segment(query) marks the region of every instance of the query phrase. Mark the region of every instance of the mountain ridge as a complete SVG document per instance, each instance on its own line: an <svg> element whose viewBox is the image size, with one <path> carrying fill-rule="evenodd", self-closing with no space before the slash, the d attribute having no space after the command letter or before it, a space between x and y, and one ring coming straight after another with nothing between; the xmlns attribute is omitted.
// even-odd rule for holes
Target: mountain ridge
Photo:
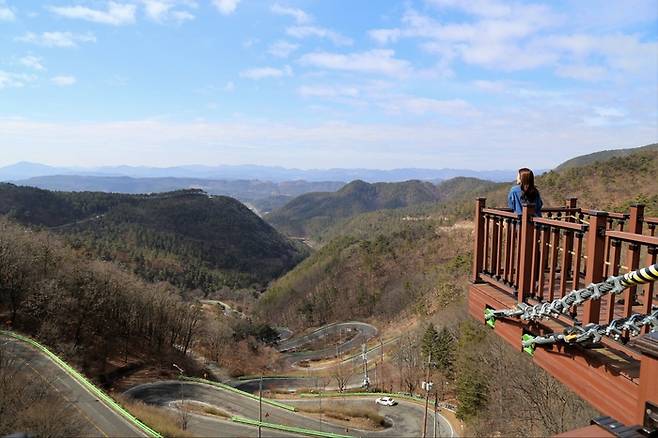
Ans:
<svg viewBox="0 0 658 438"><path fill-rule="evenodd" d="M247 165L220 165L216 166L192 165L165 167L133 166L69 167L63 166L59 167L27 162L22 162L0 168L0 181L10 182L41 176L64 175L99 176L99 177L122 176L137 178L166 177L234 180L239 179L250 179L275 182L305 180L310 182L331 181L349 182L353 180L360 179L370 182L398 182L415 179L434 181L444 180L459 176L465 176L498 181L506 180L515 170L478 170L443 168L436 169L418 168L380 169L352 168L310 169L286 168L279 166Z"/></svg>
<svg viewBox="0 0 658 438"><path fill-rule="evenodd" d="M134 195L85 192L55 192L0 183L0 213L21 224L38 228L46 228L65 236L71 245L103 259L120 262L149 281L168 281L185 290L201 289L206 294L230 285L248 287L254 284L264 284L290 269L306 256L307 251L298 244L286 238L237 200L223 196L210 196L200 190L180 191L154 195Z"/></svg>

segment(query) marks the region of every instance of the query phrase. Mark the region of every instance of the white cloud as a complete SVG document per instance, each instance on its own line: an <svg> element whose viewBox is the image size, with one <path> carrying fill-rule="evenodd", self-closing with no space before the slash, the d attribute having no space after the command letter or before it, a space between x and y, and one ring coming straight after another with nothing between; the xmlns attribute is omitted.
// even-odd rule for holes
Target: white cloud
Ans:
<svg viewBox="0 0 658 438"><path fill-rule="evenodd" d="M325 98L348 97L356 97L360 94L358 88L354 87L333 86L319 85L304 85L297 88L297 93L303 97L316 97Z"/></svg>
<svg viewBox="0 0 658 438"><path fill-rule="evenodd" d="M52 78L51 77L51 82L56 85L61 87L74 85L77 81L75 77L74 76L66 75L59 75L61 76L56 76Z"/></svg>
<svg viewBox="0 0 658 438"><path fill-rule="evenodd" d="M402 28L374 29L369 32L370 37L381 44L388 44L402 38L418 38L424 40L420 45L425 51L439 55L442 67L447 70L448 64L458 57L467 63L502 70L517 70L534 68L554 62L556 58L553 52L529 44L527 39L537 33L558 23L558 18L545 7L532 5L509 5L493 2L459 2L455 0L438 0L432 3L442 6L459 8L468 14L474 14L477 18L456 23L441 22L411 9L407 10L402 18Z"/></svg>
<svg viewBox="0 0 658 438"><path fill-rule="evenodd" d="M594 81L603 79L608 74L608 70L600 66L586 65L573 65L561 65L556 67L555 72L556 75L562 77L575 79L589 81Z"/></svg>
<svg viewBox="0 0 658 438"><path fill-rule="evenodd" d="M619 108L613 107L595 107L591 109L591 113L583 117L583 123L587 126L595 127L612 126L617 126L628 123L626 116L627 115L625 111Z"/></svg>
<svg viewBox="0 0 658 438"><path fill-rule="evenodd" d="M0 0L0 21L14 21L16 17L14 12L7 6L6 5L4 0Z"/></svg>
<svg viewBox="0 0 658 438"><path fill-rule="evenodd" d="M241 0L213 0L212 3L221 14L225 15L229 15L233 13L236 9Z"/></svg>
<svg viewBox="0 0 658 438"><path fill-rule="evenodd" d="M78 5L74 6L50 6L48 9L56 14L67 18L78 19L104 24L118 26L130 24L135 22L136 5L125 3L119 3L112 1L107 1L105 10L100 10Z"/></svg>
<svg viewBox="0 0 658 438"><path fill-rule="evenodd" d="M508 86L505 82L501 81L491 80L474 80L473 85L479 89L484 91L497 93L504 92L508 90Z"/></svg>
<svg viewBox="0 0 658 438"><path fill-rule="evenodd" d="M302 65L335 70L387 75L388 76L405 76L411 72L411 66L408 61L395 58L395 54L393 50L371 50L371 51L347 54L343 54L326 52L315 52L306 54L299 60Z"/></svg>
<svg viewBox="0 0 658 438"><path fill-rule="evenodd" d="M409 113L417 115L423 115L430 114L454 117L472 117L480 114L471 104L462 99L451 99L443 100L423 97L409 96L402 96L383 101L379 105L391 112L400 113Z"/></svg>
<svg viewBox="0 0 658 438"><path fill-rule="evenodd" d="M240 73L240 76L248 79L257 80L269 78L278 78L292 75L292 70L290 66L286 66L282 69L271 67L264 67L249 69L244 71Z"/></svg>
<svg viewBox="0 0 658 438"><path fill-rule="evenodd" d="M658 51L658 43L654 41L641 41L637 35L616 34L599 36L583 34L551 36L541 39L538 43L559 54L563 61L556 69L556 75L584 80L596 80L606 78L613 70L638 75L654 76L658 70L658 59L656 55Z"/></svg>
<svg viewBox="0 0 658 438"><path fill-rule="evenodd" d="M285 41L281 40L274 43L269 47L268 51L271 55L282 58L286 58L293 52L299 48L299 44L295 44Z"/></svg>
<svg viewBox="0 0 658 438"><path fill-rule="evenodd" d="M21 64L27 67L31 68L35 70L45 70L45 69L42 63L42 59L38 57L30 55L24 57L19 60Z"/></svg>
<svg viewBox="0 0 658 438"><path fill-rule="evenodd" d="M0 70L0 90L8 88L20 88L24 87L28 83L33 81L37 78L34 75L20 74L8 72Z"/></svg>
<svg viewBox="0 0 658 438"><path fill-rule="evenodd" d="M192 13L187 10L182 10L176 9L178 6L197 7L196 2L190 1L164 0L142 0L146 16L153 21L160 23L171 21L178 23L186 21L192 20L196 17Z"/></svg>
<svg viewBox="0 0 658 438"><path fill-rule="evenodd" d="M307 23L312 21L312 17L304 11L298 8L295 8L283 6L278 3L274 3L271 8L272 13L277 15L281 15L293 17L298 24L302 24Z"/></svg>
<svg viewBox="0 0 658 438"><path fill-rule="evenodd" d="M92 33L81 34L77 34L69 32L45 32L38 34L31 32L29 32L22 36L15 39L18 41L48 47L57 47L61 48L72 47L76 47L79 43L96 42L96 38Z"/></svg>
<svg viewBox="0 0 658 438"><path fill-rule="evenodd" d="M314 26L294 26L286 29L286 33L290 36L301 39L303 38L314 37L327 39L339 46L348 46L353 44L353 41L349 38L342 35L332 30L326 28Z"/></svg>
<svg viewBox="0 0 658 438"><path fill-rule="evenodd" d="M223 90L227 92L231 92L235 90L235 86L234 82L230 81L229 81L224 85Z"/></svg>
<svg viewBox="0 0 658 438"><path fill-rule="evenodd" d="M386 44L390 43L395 42L400 38L402 33L400 29L395 28L391 29L378 29L370 30L368 33L370 37L380 44Z"/></svg>
<svg viewBox="0 0 658 438"><path fill-rule="evenodd" d="M655 119L639 125L620 124L593 127L584 123L581 110L568 114L553 108L540 106L535 110L520 109L514 113L499 107L474 122L472 127L442 122L442 118L406 125L396 120L390 123L327 122L321 123L271 123L243 120L215 123L144 120L78 123L51 123L20 119L0 119L0 137L4 146L2 160L7 163L24 159L64 165L105 165L109 164L164 165L223 162L229 164L242 164L251 162L307 168L320 165L324 167L418 167L418 162L428 167L455 167L477 169L508 168L523 154L531 167L546 167L573 156L600 150L603 145L611 147L630 147L655 142L656 128ZM149 158L142 154L135 154L135 144L145 145ZM527 154L529 143L535 150L551 150L550 154ZM180 146L194 143L194 148Z"/></svg>
<svg viewBox="0 0 658 438"><path fill-rule="evenodd" d="M623 117L626 115L625 111L621 110L620 108L610 107L595 107L594 110L599 116L604 117L611 117L613 118L618 117Z"/></svg>
<svg viewBox="0 0 658 438"><path fill-rule="evenodd" d="M511 15L512 10L511 6L508 4L494 0L471 0L467 1L459 0L425 0L429 3L440 8L451 8L460 10L467 13L485 17L495 18L499 18Z"/></svg>

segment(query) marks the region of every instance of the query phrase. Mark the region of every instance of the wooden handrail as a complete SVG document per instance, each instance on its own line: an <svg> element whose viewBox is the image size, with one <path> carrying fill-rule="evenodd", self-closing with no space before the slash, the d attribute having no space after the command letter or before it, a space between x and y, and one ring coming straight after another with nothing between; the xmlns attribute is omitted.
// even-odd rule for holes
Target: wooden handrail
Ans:
<svg viewBox="0 0 658 438"><path fill-rule="evenodd" d="M608 218L612 219L621 220L625 220L629 219L630 215L627 213L625 213L607 212ZM597 210L586 209L582 209L581 212L589 216L596 215L597 211Z"/></svg>
<svg viewBox="0 0 658 438"><path fill-rule="evenodd" d="M644 217L643 222L648 224L651 225L658 225L658 217Z"/></svg>
<svg viewBox="0 0 658 438"><path fill-rule="evenodd" d="M638 243L650 246L654 246L658 247L658 237L649 236L645 235L626 232L608 230L605 234L612 239L616 239L632 243Z"/></svg>
<svg viewBox="0 0 658 438"><path fill-rule="evenodd" d="M498 209L492 208L486 208L482 209L482 213L489 214L506 218L513 219L519 219L521 215L517 215L516 213L510 211L506 211Z"/></svg>
<svg viewBox="0 0 658 438"><path fill-rule="evenodd" d="M542 208L542 213L553 213L557 212L574 213L578 213L582 212L580 208L560 207L549 207L545 208Z"/></svg>
<svg viewBox="0 0 658 438"><path fill-rule="evenodd" d="M546 225L556 228L580 232L584 232L588 229L588 225L584 224L579 224L571 222L566 222L557 220L537 217L531 219L535 224L539 224Z"/></svg>

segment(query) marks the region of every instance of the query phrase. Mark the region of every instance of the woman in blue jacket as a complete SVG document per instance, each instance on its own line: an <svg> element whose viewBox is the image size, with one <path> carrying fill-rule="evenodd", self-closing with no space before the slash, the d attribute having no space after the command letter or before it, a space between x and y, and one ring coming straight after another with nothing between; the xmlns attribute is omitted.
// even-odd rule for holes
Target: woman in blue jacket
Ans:
<svg viewBox="0 0 658 438"><path fill-rule="evenodd" d="M534 175L531 169L525 168L519 169L516 182L518 184L511 188L508 197L508 205L511 210L520 215L522 214L523 204L535 204L535 216L541 216L541 210L543 203L540 195L534 183Z"/></svg>

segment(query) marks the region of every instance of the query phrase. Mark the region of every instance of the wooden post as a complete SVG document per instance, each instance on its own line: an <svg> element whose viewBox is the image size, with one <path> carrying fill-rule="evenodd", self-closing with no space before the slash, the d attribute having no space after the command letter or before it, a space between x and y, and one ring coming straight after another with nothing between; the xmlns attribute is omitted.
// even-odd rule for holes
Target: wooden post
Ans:
<svg viewBox="0 0 658 438"><path fill-rule="evenodd" d="M605 245L605 235L608 212L596 211L591 214L590 222L587 234L587 264L585 280L586 285L593 283L597 283L603 280ZM600 300L587 300L584 306L583 323L599 323L600 313Z"/></svg>
<svg viewBox="0 0 658 438"><path fill-rule="evenodd" d="M627 232L638 234L642 234L644 210L644 205L640 204L636 204L631 207L630 211L629 226ZM633 271L639 267L640 255L640 245L631 243L628 250L626 261L629 271ZM637 292L637 286L633 286L624 292L624 310L623 317L629 317L632 313L632 307L635 295Z"/></svg>
<svg viewBox="0 0 658 438"><path fill-rule="evenodd" d="M638 350L642 353L640 369L639 390L637 405L634 416L635 418L634 422L643 425L649 417L658 418L658 413L655 408L649 408L646 403L651 403L653 406L658 407L658 332L645 335L631 342L631 346ZM648 408L652 410L652 413L647 412ZM646 426L650 425L644 424Z"/></svg>
<svg viewBox="0 0 658 438"><path fill-rule="evenodd" d="M572 260L573 260L571 252L573 249L574 237L573 233L567 233L564 247L568 248L568 252L563 252L564 261L563 266L566 266L566 270L560 274L566 279L570 275L568 275L572 270ZM573 209L577 208L577 197L570 197L566 199L566 208ZM566 222L575 222L574 218L566 218ZM569 213L572 214L576 213Z"/></svg>
<svg viewBox="0 0 658 438"><path fill-rule="evenodd" d="M483 264L485 256L484 251L484 240L486 236L484 234L484 217L482 211L485 207L486 203L486 198L480 198L482 197L476 199L475 226L475 232L473 256L473 264L472 281L475 283L481 282L480 273L483 268Z"/></svg>
<svg viewBox="0 0 658 438"><path fill-rule="evenodd" d="M519 274L518 297L518 302L524 302L524 299L530 295L532 290L532 274L533 270L532 261L533 257L534 225L532 221L535 211L535 204L527 204L523 206L523 211L521 219L521 227L519 243Z"/></svg>

